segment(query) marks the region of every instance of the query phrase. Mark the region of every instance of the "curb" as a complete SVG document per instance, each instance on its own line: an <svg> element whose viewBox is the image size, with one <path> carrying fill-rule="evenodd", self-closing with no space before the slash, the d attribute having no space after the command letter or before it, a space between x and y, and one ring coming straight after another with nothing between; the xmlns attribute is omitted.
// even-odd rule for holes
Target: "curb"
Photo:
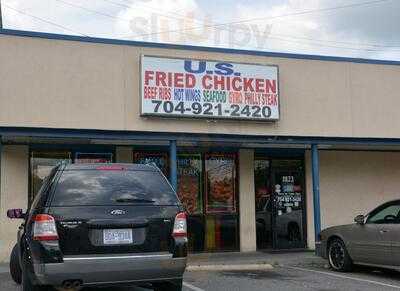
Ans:
<svg viewBox="0 0 400 291"><path fill-rule="evenodd" d="M253 270L251 271L264 270L271 270L275 268L270 264L241 264L239 265L191 265L187 266L186 271L190 272L201 271L248 271Z"/></svg>
<svg viewBox="0 0 400 291"><path fill-rule="evenodd" d="M5 266L0 266L0 274L8 273L9 272L9 268Z"/></svg>

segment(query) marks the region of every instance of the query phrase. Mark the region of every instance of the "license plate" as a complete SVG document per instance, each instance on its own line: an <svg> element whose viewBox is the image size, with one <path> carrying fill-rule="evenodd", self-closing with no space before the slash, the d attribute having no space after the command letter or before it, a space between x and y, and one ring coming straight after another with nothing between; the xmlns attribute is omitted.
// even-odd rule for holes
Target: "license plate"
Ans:
<svg viewBox="0 0 400 291"><path fill-rule="evenodd" d="M129 244L133 244L132 229L106 229L108 230L103 230L103 240L105 245L114 245Z"/></svg>

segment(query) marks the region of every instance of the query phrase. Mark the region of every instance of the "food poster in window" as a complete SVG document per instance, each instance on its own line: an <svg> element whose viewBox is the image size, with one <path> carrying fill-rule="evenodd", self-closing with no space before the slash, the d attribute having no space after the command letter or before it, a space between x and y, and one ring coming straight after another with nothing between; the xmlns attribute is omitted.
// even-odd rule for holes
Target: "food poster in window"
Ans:
<svg viewBox="0 0 400 291"><path fill-rule="evenodd" d="M236 173L235 154L208 154L205 159L206 167L206 213L232 213L236 212L235 192L236 190Z"/></svg>
<svg viewBox="0 0 400 291"><path fill-rule="evenodd" d="M178 195L186 210L190 214L201 214L203 210L202 203L202 160L200 154L179 154L178 157Z"/></svg>
<svg viewBox="0 0 400 291"><path fill-rule="evenodd" d="M75 156L75 158L74 162L78 164L83 163L111 163L113 159L113 154L111 153L85 153L77 152Z"/></svg>
<svg viewBox="0 0 400 291"><path fill-rule="evenodd" d="M168 177L168 172L169 174L168 167L168 157L167 153L149 152L136 152L134 155L134 162L140 164L149 164L153 163L162 171L164 175Z"/></svg>

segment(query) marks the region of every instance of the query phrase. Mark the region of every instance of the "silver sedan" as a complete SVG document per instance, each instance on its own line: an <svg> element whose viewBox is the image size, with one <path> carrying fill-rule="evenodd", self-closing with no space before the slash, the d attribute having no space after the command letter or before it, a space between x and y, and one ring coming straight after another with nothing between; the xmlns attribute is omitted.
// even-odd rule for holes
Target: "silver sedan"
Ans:
<svg viewBox="0 0 400 291"><path fill-rule="evenodd" d="M322 231L320 235L320 240L317 244L317 254L327 259L332 269L343 272L351 271L354 264L359 265L365 265L400 270L400 200L394 200L386 203L378 207L365 216L361 215L357 216L354 224L331 227Z"/></svg>

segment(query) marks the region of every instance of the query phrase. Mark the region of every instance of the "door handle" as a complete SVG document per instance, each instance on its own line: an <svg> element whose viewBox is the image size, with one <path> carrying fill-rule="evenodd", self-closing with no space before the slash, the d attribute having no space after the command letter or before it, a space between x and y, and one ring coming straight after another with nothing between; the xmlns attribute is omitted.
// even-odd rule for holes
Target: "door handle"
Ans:
<svg viewBox="0 0 400 291"><path fill-rule="evenodd" d="M384 229L380 230L380 233L387 233L389 231L387 230Z"/></svg>

